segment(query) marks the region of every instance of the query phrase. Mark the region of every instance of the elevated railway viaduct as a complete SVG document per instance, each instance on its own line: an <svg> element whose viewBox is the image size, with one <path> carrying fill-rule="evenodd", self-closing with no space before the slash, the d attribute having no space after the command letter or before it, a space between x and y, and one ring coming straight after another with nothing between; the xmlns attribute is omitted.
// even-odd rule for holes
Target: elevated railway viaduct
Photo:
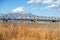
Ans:
<svg viewBox="0 0 60 40"><path fill-rule="evenodd" d="M60 22L60 18L58 17L45 17L39 16L41 17L38 16L36 17L22 17L12 18L14 17L10 18L6 18L8 17L2 18L0 18L0 20L3 20L5 22L9 22L9 20L13 20L11 21L16 20L25 20L25 21L29 20L31 22Z"/></svg>

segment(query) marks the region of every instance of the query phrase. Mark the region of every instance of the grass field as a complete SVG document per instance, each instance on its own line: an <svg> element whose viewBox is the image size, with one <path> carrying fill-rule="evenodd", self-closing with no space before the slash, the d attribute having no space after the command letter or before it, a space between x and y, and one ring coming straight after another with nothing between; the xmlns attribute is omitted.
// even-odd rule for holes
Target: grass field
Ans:
<svg viewBox="0 0 60 40"><path fill-rule="evenodd" d="M0 40L60 40L60 24L59 26L60 23L55 23L43 24L39 23L41 24L37 23L8 23L2 22L4 23L0 23Z"/></svg>

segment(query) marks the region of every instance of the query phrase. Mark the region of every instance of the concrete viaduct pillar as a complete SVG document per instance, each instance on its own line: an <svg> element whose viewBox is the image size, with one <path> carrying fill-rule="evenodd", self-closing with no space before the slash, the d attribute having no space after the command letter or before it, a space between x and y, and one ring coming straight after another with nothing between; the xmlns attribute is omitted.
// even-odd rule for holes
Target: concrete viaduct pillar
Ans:
<svg viewBox="0 0 60 40"><path fill-rule="evenodd" d="M4 22L8 22L8 19L3 19Z"/></svg>
<svg viewBox="0 0 60 40"><path fill-rule="evenodd" d="M35 20L31 20L31 22L35 23L36 21Z"/></svg>

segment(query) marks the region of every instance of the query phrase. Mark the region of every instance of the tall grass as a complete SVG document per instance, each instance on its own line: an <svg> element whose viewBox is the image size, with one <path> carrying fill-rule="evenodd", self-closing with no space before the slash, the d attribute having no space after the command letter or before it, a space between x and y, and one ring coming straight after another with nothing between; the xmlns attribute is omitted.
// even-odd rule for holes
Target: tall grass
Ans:
<svg viewBox="0 0 60 40"><path fill-rule="evenodd" d="M46 24L32 23L0 23L0 40L60 40L60 29L59 31L60 27L59 29L59 23L56 23Z"/></svg>

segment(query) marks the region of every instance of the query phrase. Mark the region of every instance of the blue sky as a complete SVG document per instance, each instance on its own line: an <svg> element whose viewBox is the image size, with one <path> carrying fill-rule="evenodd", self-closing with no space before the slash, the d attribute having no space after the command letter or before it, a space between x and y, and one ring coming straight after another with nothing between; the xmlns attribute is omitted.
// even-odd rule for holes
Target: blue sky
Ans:
<svg viewBox="0 0 60 40"><path fill-rule="evenodd" d="M1 13L4 14L12 12L16 12L20 11L21 12L22 11L29 12L36 15L43 16L53 16L60 17L60 0L0 0L0 15Z"/></svg>

